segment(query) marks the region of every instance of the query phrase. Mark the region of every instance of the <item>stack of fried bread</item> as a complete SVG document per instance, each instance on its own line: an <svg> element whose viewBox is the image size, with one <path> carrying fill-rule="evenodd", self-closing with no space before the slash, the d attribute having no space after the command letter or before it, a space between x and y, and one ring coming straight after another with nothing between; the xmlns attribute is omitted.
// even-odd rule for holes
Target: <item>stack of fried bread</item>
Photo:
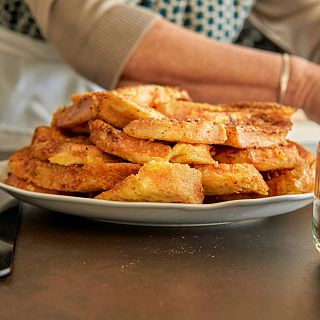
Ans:
<svg viewBox="0 0 320 320"><path fill-rule="evenodd" d="M312 192L313 188L315 160L312 154L297 143L285 140L292 125L290 118L296 109L274 103L251 102L245 103L213 105L193 102L186 91L174 88L150 85L119 89L107 92L82 93L72 96L71 105L57 110L53 117L51 127L38 127L35 131L31 145L17 152L10 158L9 167L10 172L5 182L10 185L32 191L56 194L82 196L115 201L136 201L190 203L198 203Z"/></svg>

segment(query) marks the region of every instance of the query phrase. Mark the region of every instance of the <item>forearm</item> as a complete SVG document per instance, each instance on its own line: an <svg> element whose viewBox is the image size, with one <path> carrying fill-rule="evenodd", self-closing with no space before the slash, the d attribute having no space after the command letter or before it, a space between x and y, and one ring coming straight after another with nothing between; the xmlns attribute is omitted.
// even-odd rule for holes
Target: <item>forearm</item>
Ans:
<svg viewBox="0 0 320 320"><path fill-rule="evenodd" d="M103 87L110 89L118 85L137 83L155 83L180 86L188 90L195 100L211 102L242 100L278 101L280 73L282 63L280 55L214 41L160 19L157 15L148 10L128 6L121 0L27 0L43 32L58 49L64 58L82 75ZM320 117L318 110L320 98L319 90L320 72L319 67L300 58L295 57L291 58L291 74L288 88L284 103L305 108L307 112L319 121Z"/></svg>
<svg viewBox="0 0 320 320"><path fill-rule="evenodd" d="M124 69L122 80L130 81L157 83L169 85L178 85L190 90L192 96L196 99L211 101L250 100L263 100L274 101L278 99L281 64L281 55L274 54L213 41L187 30L175 26L165 21L158 21L144 38Z"/></svg>

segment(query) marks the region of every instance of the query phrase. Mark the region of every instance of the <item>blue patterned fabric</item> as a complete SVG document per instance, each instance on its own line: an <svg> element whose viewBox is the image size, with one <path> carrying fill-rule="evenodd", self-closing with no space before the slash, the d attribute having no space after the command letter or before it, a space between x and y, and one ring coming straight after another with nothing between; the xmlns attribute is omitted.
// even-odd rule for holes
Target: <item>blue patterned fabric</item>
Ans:
<svg viewBox="0 0 320 320"><path fill-rule="evenodd" d="M255 1L256 0L139 0L127 0L126 3L134 5L139 5L150 9L158 13L168 20L178 25L191 29L208 37L230 43L235 41L238 37Z"/></svg>
<svg viewBox="0 0 320 320"><path fill-rule="evenodd" d="M239 36L241 31L255 1L256 0L126 0L127 4L144 7L158 13L168 20L178 25L188 28L211 38L225 42L235 42ZM34 38L43 39L40 31L26 3L22 0L0 0L0 24L13 30L19 32L26 34Z"/></svg>
<svg viewBox="0 0 320 320"><path fill-rule="evenodd" d="M29 8L25 2L20 0L0 0L0 25L8 28L14 31L21 33L26 34L32 37L32 38L43 39L40 31L31 13Z"/></svg>

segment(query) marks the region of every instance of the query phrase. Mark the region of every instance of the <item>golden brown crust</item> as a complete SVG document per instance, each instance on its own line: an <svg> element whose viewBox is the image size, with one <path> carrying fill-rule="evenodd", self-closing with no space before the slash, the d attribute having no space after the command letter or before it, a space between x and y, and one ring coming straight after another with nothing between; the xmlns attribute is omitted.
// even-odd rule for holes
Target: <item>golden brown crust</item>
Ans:
<svg viewBox="0 0 320 320"><path fill-rule="evenodd" d="M121 159L106 153L102 151L98 148L96 146L83 144L79 144L67 142L55 141L46 141L31 146L31 157L43 161L48 161L53 164L57 164L61 165L68 166L76 164L91 164L112 163L117 163L122 162Z"/></svg>
<svg viewBox="0 0 320 320"><path fill-rule="evenodd" d="M286 137L290 129L283 128L277 127L263 126L255 126L249 125L239 126L230 125L226 127L227 133L227 141L223 144L237 148L243 148L266 147L272 147L286 143Z"/></svg>
<svg viewBox="0 0 320 320"><path fill-rule="evenodd" d="M263 124L267 124L275 126L286 124L286 125L290 124L290 119L292 115L296 110L295 108L280 105L276 103L256 102L247 102L236 104L230 104L212 105L204 103L200 103L185 101L171 101L166 104L160 106L158 110L169 118L182 120L193 119L200 119L209 120L220 123L239 125L249 124L254 125Z"/></svg>
<svg viewBox="0 0 320 320"><path fill-rule="evenodd" d="M170 162L174 163L195 164L213 164L217 163L213 159L211 155L214 149L210 145L200 144L177 143L172 149Z"/></svg>
<svg viewBox="0 0 320 320"><path fill-rule="evenodd" d="M187 165L183 164L171 164L167 162L157 162L153 161L146 164L138 171L140 172L136 175L132 175L127 178L108 191L104 192L95 198L100 199L118 201L154 202L195 203L202 203L204 197L203 193L201 173L198 170L192 169Z"/></svg>
<svg viewBox="0 0 320 320"><path fill-rule="evenodd" d="M35 129L32 140L32 144L36 144L41 142L50 141L59 141L76 143L91 144L91 142L87 136L83 135L79 135L69 134L58 128L56 127L40 126Z"/></svg>
<svg viewBox="0 0 320 320"><path fill-rule="evenodd" d="M298 165L293 169L282 170L274 172L269 172L266 181L269 187L268 195L273 196L291 194L309 193L314 191L315 171L315 160L311 164L307 163L302 163Z"/></svg>
<svg viewBox="0 0 320 320"><path fill-rule="evenodd" d="M225 144L240 148L255 147L264 147L277 145L283 143L285 138L292 127L291 115L297 109L273 103L258 102L218 105L211 105L207 104L181 101L172 101L162 106L159 110L171 119L185 120L189 119L193 120L198 119L222 124L226 124L228 139Z"/></svg>
<svg viewBox="0 0 320 320"><path fill-rule="evenodd" d="M96 118L97 114L96 109L99 103L98 97L103 93L95 93L97 94L89 93L82 93L84 94L74 95L72 98L73 103L71 106L60 108L54 113L52 121L52 125L56 126L61 128L68 129L82 125L86 123L92 119Z"/></svg>
<svg viewBox="0 0 320 320"><path fill-rule="evenodd" d="M155 85L143 85L139 86L119 88L114 90L125 98L134 102L142 106L147 106L158 109L158 107L162 105L171 101L176 101L180 100L187 101L191 100L189 95L186 91L176 87L170 87Z"/></svg>
<svg viewBox="0 0 320 320"><path fill-rule="evenodd" d="M274 114L276 112L284 116L286 115L291 116L297 109L293 107L289 106L285 106L277 103L275 102L263 102L249 101L245 101L243 102L218 104L217 107L221 107L221 111L248 111L252 112L257 111L261 111L264 113L272 113Z"/></svg>
<svg viewBox="0 0 320 320"><path fill-rule="evenodd" d="M74 130L74 128L85 127L86 123L95 119L101 119L118 128L122 128L131 121L136 119L153 118L165 118L165 116L147 105L140 105L134 101L129 99L124 95L115 90L116 91L104 92L98 92L75 95L72 98L73 103L71 106L60 109L53 115L53 124L64 129ZM126 95L130 98L130 94Z"/></svg>
<svg viewBox="0 0 320 320"><path fill-rule="evenodd" d="M120 95L113 93L109 93L104 95L98 107L97 114L97 118L101 119L116 127L121 128L125 127L127 124L136 119L141 119L150 118L161 119L166 117L160 113L147 105L140 105L131 100L127 99Z"/></svg>
<svg viewBox="0 0 320 320"><path fill-rule="evenodd" d="M129 136L125 133L100 120L95 120L89 123L91 133L90 138L93 143L102 150L106 152L117 156L132 162L142 164L154 160L162 160L169 161L171 154L171 147L162 143L134 138Z"/></svg>
<svg viewBox="0 0 320 320"><path fill-rule="evenodd" d="M267 195L268 187L258 170L252 164L219 164L217 165L194 165L195 168L201 171L203 178L203 184L205 195L216 195L240 193L256 193L264 195Z"/></svg>
<svg viewBox="0 0 320 320"><path fill-rule="evenodd" d="M311 164L315 161L315 157L313 153L298 143L293 141L290 141L290 143L294 144L296 147L300 157L303 163L304 162Z"/></svg>
<svg viewBox="0 0 320 320"><path fill-rule="evenodd" d="M26 180L19 178L13 174L9 174L7 178L7 179L3 182L11 186L29 191L36 192L51 194L64 195L75 195L77 194L71 193L63 192L55 190L46 189L38 186Z"/></svg>
<svg viewBox="0 0 320 320"><path fill-rule="evenodd" d="M296 147L293 143L289 143L281 146L276 146L272 148L256 148L240 149L229 147L218 147L215 149L216 155L215 153L214 159L221 163L226 163L230 164L237 163L249 163L254 165L258 171L266 171L284 169L291 169L295 167L300 161L300 156Z"/></svg>
<svg viewBox="0 0 320 320"><path fill-rule="evenodd" d="M192 102L186 91L175 88L152 85L122 88L111 91L84 93L72 96L72 106L58 109L53 118L51 127L38 127L34 135L31 147L21 150L11 157L10 162L12 176L8 177L7 182L25 189L40 192L59 193L82 192L92 197L103 191L105 192L97 197L115 200L201 203L203 198L203 188L212 201L253 198L284 194L307 192L312 191L313 187L315 161L313 155L298 144L286 141L286 137L292 125L291 117L296 108L265 102L246 102L214 105ZM115 156L139 164L125 163ZM90 140L85 134L91 134ZM192 170L187 164L194 166Z"/></svg>
<svg viewBox="0 0 320 320"><path fill-rule="evenodd" d="M293 169L281 170L266 172L264 175L266 181L269 187L269 196L273 196L289 194L309 193L314 191L315 171L315 163L316 163L314 155L309 151L299 144L295 142L289 142L294 145L295 145L298 151L300 157L300 161Z"/></svg>
<svg viewBox="0 0 320 320"><path fill-rule="evenodd" d="M226 140L226 131L224 125L211 123L206 121L181 121L173 119L141 119L139 120L135 120L128 124L124 129L125 133L133 137L141 139L151 139L175 142L197 143L208 144L223 144Z"/></svg>
<svg viewBox="0 0 320 320"><path fill-rule="evenodd" d="M170 101L164 104L158 105L156 109L162 113L166 116L171 119L183 120L194 119L206 119L203 115L207 112L215 114L221 113L223 107L208 104L204 103L200 103L188 101ZM210 120L212 119L207 119Z"/></svg>
<svg viewBox="0 0 320 320"><path fill-rule="evenodd" d="M18 177L46 189L50 189L68 192L91 192L107 190L111 188L116 184L131 174L138 172L140 165L128 163L116 163L76 165L68 166L69 167L47 163L30 157L30 148L24 148L13 155L10 159L9 165L12 173Z"/></svg>

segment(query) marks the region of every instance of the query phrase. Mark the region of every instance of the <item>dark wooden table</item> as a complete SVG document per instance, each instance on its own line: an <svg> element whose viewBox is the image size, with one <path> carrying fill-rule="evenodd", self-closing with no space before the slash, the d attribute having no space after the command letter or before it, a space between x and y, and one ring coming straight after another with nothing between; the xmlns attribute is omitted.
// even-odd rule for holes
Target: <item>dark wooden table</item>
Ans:
<svg viewBox="0 0 320 320"><path fill-rule="evenodd" d="M0 280L0 319L183 319L260 319L274 319L307 320L320 319L320 256L316 251L312 242L311 229L312 206L307 207L298 211L271 218L217 226L189 228L155 228L114 225L43 210L24 203L21 226L18 237L13 275Z"/></svg>
<svg viewBox="0 0 320 320"><path fill-rule="evenodd" d="M154 228L122 226L93 221L43 210L24 204L22 221L17 243L14 271L10 277L0 280L1 319L234 319L316 319L320 318L320 256L314 249L311 234L311 206L295 212L271 218L219 226L188 228Z"/></svg>

